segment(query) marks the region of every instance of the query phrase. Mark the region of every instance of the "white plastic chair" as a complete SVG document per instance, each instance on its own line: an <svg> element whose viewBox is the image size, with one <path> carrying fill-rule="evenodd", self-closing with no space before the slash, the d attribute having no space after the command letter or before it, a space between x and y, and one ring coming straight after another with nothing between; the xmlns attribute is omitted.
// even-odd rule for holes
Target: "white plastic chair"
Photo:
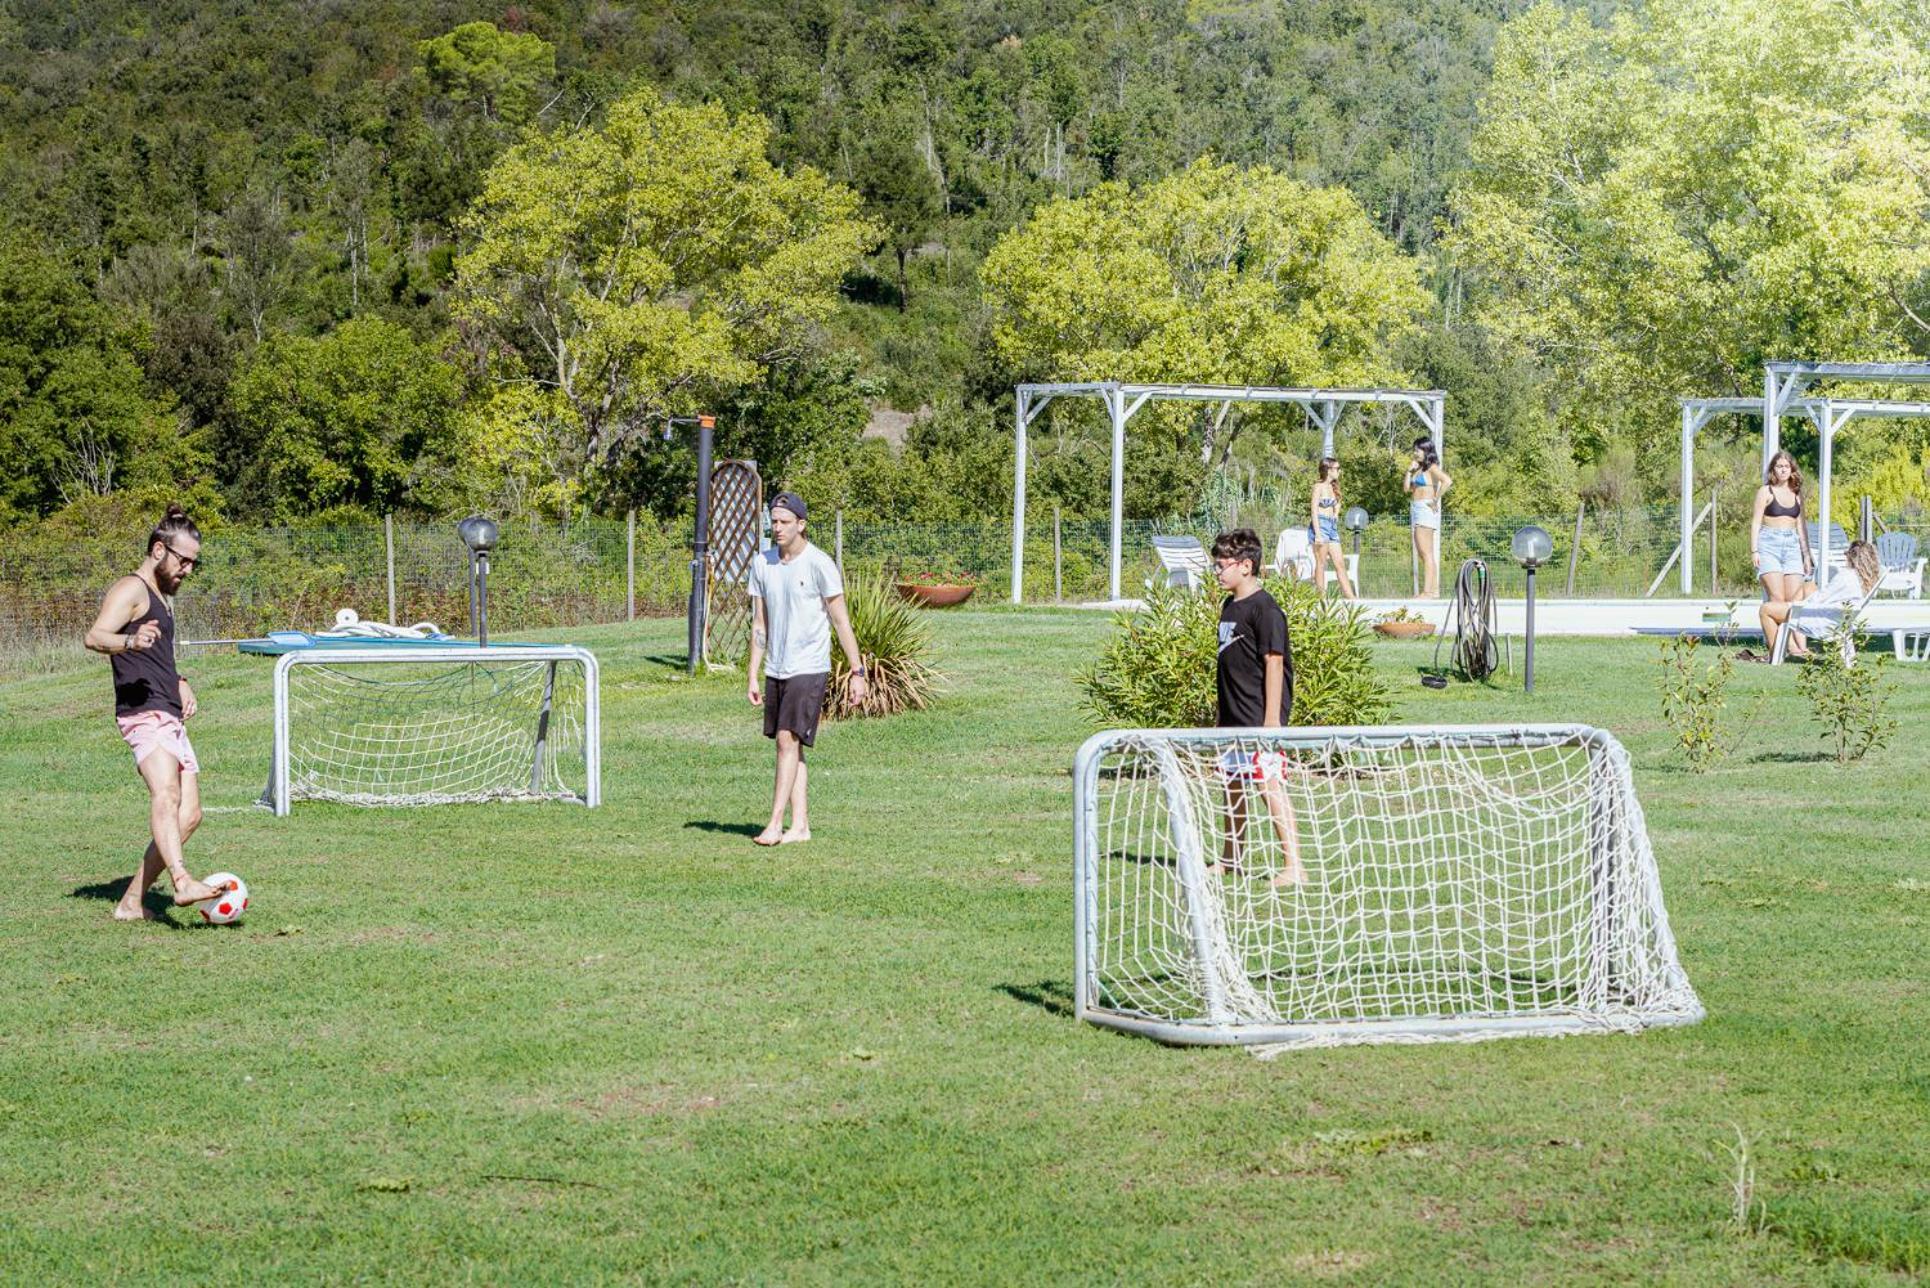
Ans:
<svg viewBox="0 0 1930 1288"><path fill-rule="evenodd" d="M1789 617L1782 625L1771 653L1770 665L1779 665L1784 662L1793 622L1798 613L1806 611L1819 616L1826 616L1839 626L1847 615L1854 615L1860 618L1881 585L1880 579L1851 609L1846 610L1840 607L1804 609L1802 603L1793 606ZM1846 665L1854 662L1855 652L1853 639L1846 632L1840 639ZM1855 576L1855 572L1846 572L1842 575ZM1869 624L1865 620L1864 629L1869 630Z"/></svg>
<svg viewBox="0 0 1930 1288"><path fill-rule="evenodd" d="M1310 535L1305 527L1291 527L1282 530L1277 539L1273 562L1270 570L1276 574L1289 573L1299 580L1312 580L1314 568Z"/></svg>
<svg viewBox="0 0 1930 1288"><path fill-rule="evenodd" d="M1197 537L1187 536L1153 536L1151 542L1165 572L1168 585L1181 585L1196 592L1206 584L1209 564L1206 551Z"/></svg>
<svg viewBox="0 0 1930 1288"><path fill-rule="evenodd" d="M1913 599L1921 598L1926 558L1918 554L1918 539L1912 534L1904 532L1890 532L1879 536L1875 543L1883 573L1877 590L1883 593L1904 594Z"/></svg>

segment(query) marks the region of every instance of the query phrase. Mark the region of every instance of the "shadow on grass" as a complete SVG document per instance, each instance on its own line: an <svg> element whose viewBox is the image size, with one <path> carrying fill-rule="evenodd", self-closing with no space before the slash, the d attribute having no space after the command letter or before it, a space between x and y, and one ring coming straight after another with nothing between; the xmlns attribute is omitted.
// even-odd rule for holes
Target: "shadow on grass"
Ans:
<svg viewBox="0 0 1930 1288"><path fill-rule="evenodd" d="M68 898L96 900L118 904L127 886L129 878L121 878L77 886L69 892ZM170 896L152 888L143 894L143 904L149 915L150 921L175 930L191 928L192 923L175 922L169 914L175 907Z"/></svg>
<svg viewBox="0 0 1930 1288"><path fill-rule="evenodd" d="M1765 752L1748 758L1751 763L1783 763L1802 764L1828 762L1835 759L1832 753L1820 750L1807 752L1781 751Z"/></svg>
<svg viewBox="0 0 1930 1288"><path fill-rule="evenodd" d="M755 823L730 823L711 820L690 820L682 826L687 830L694 829L714 833L753 837L757 836L763 829Z"/></svg>
<svg viewBox="0 0 1930 1288"><path fill-rule="evenodd" d="M1056 1017L1069 1019L1075 1016L1074 996L1070 983L1058 980L1047 980L1028 985L1000 984L997 990L1016 1000L1039 1008Z"/></svg>

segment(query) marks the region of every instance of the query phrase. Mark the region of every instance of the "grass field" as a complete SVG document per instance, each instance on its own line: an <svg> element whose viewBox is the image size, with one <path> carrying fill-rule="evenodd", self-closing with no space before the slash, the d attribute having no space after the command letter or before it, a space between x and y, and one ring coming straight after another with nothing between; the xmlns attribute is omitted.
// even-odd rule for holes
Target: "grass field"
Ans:
<svg viewBox="0 0 1930 1288"><path fill-rule="evenodd" d="M141 847L145 799L111 723L106 663L79 657L0 681L0 768L10 796L0 862L0 1277L15 1282L123 1279L963 1281L1197 1280L1855 1282L1930 1272L1930 673L1902 673L1896 744L1848 771L1825 763L1790 669L1744 668L1738 687L1769 691L1749 748L1705 777L1679 768L1657 720L1655 644L1546 640L1537 659L1538 694L1414 684L1425 646L1381 646L1404 720L1578 719L1612 728L1631 750L1684 963L1710 1014L1700 1026L1643 1035L1298 1053L1263 1063L1237 1051L1168 1049L1071 1020L1070 762L1086 732L1070 677L1109 628L1093 614L987 611L943 619L949 697L932 713L830 728L813 760L814 842L767 853L748 843L767 806L770 755L735 679L682 680L680 621L574 632L604 659L605 807L486 806L386 813L306 804L284 821L252 808L268 766L270 665L232 656L192 660L208 815L190 866L239 870L256 896L244 926L114 925L107 914ZM1731 1224L1736 1131L1748 1137L1758 1205L1745 1232Z"/></svg>

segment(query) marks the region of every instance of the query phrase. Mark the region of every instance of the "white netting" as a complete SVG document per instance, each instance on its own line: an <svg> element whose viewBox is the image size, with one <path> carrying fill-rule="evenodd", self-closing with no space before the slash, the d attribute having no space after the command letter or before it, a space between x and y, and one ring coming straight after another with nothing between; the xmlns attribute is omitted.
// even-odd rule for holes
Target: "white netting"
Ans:
<svg viewBox="0 0 1930 1288"><path fill-rule="evenodd" d="M365 806L405 806L500 800L574 799L592 802L591 695L586 664L567 657L471 660L341 660L331 657L287 668L285 703L288 800L325 800Z"/></svg>
<svg viewBox="0 0 1930 1288"><path fill-rule="evenodd" d="M1281 732L1266 737L1185 731L1104 735L1082 753L1079 779L1082 1008L1092 1018L1175 1040L1327 1044L1353 1041L1471 1039L1517 1032L1571 1032L1696 1020L1702 1009L1679 965L1626 755L1611 737L1591 729Z"/></svg>

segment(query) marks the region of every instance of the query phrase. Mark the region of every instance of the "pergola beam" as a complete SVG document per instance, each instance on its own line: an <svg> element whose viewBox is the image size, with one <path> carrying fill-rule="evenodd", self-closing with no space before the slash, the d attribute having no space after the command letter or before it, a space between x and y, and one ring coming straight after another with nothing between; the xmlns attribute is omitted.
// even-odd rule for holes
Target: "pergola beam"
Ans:
<svg viewBox="0 0 1930 1288"><path fill-rule="evenodd" d="M1022 603L1028 437L1030 425L1049 401L1062 396L1096 397L1106 407L1111 433L1109 584L1111 600L1121 599L1123 507L1123 462L1126 422L1151 400L1221 403L1221 416L1235 402L1301 406L1311 423L1323 432L1323 455L1333 455L1334 429L1345 404L1394 404L1409 407L1428 431L1438 456L1443 448L1445 390L1341 389L1118 382L1023 383L1015 387L1015 470L1011 602ZM1435 562L1438 574L1439 544L1437 540Z"/></svg>

